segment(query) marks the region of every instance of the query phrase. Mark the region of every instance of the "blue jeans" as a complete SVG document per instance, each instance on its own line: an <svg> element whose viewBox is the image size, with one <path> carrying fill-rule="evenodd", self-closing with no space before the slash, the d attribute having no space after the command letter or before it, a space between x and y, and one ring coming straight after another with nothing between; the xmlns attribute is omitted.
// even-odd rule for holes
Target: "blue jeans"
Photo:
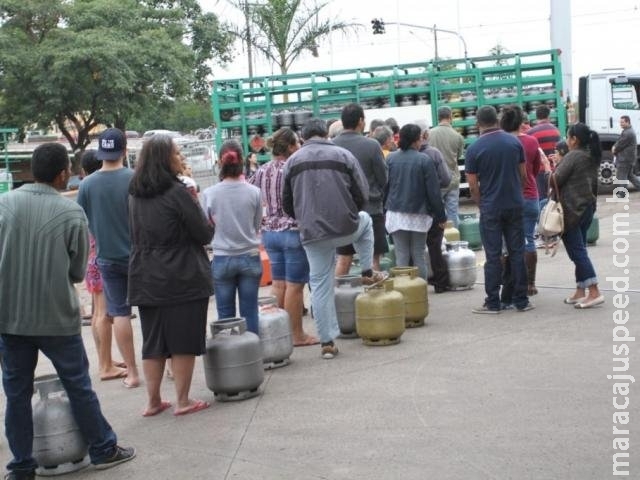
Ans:
<svg viewBox="0 0 640 480"><path fill-rule="evenodd" d="M503 237L509 255L511 274L513 281L513 291L512 300L517 309L523 308L528 305L526 270L524 259L524 244L523 211L521 207L511 209L482 211L480 217L480 234L486 258L484 270L486 299L485 303L489 309L500 310L500 286L502 282L502 269L501 260Z"/></svg>
<svg viewBox="0 0 640 480"><path fill-rule="evenodd" d="M34 373L37 363L39 350L50 359L67 393L74 418L83 437L89 446L89 453L92 463L100 463L111 457L117 442L116 435L102 413L98 399L92 388L88 368L88 362L81 335L63 336L23 336L3 334L2 339L4 346L3 369L3 385L6 397L5 432L13 457L6 467L11 471L33 471L37 465L32 455L33 435L32 399L34 388Z"/></svg>
<svg viewBox="0 0 640 480"><path fill-rule="evenodd" d="M299 231L295 230L287 230L283 231L262 231L262 241L270 260L271 272L273 280L279 280L288 282L306 284L309 280L309 266L305 251L301 244Z"/></svg>
<svg viewBox="0 0 640 480"><path fill-rule="evenodd" d="M525 244L525 252L536 252L535 238L534 240L536 226L539 216L539 199L524 199L523 217Z"/></svg>
<svg viewBox="0 0 640 480"><path fill-rule="evenodd" d="M587 253L587 232L593 218L595 210L594 206L590 205L581 216L579 224L564 232L561 237L566 250L569 257L575 266L575 277L578 288L585 288L598 283L596 273Z"/></svg>
<svg viewBox="0 0 640 480"><path fill-rule="evenodd" d="M362 272L371 269L373 259L374 237L371 217L365 212L359 212L359 224L355 233L344 237L334 238L308 243L304 245L310 267L310 285L313 314L318 334L322 343L330 342L340 334L338 326L334 295L335 247L352 244L359 256Z"/></svg>
<svg viewBox="0 0 640 480"><path fill-rule="evenodd" d="M228 256L214 255L212 265L215 296L218 318L223 319L236 317L236 291L238 295L240 315L245 318L248 330L258 335L258 297L260 280L262 275L262 266L259 253Z"/></svg>
<svg viewBox="0 0 640 480"><path fill-rule="evenodd" d="M452 221L455 228L458 228L459 224L458 209L459 211L459 188L455 188L443 194L442 196L445 208L446 215L448 220Z"/></svg>
<svg viewBox="0 0 640 480"><path fill-rule="evenodd" d="M413 265L417 267L419 272L419 276L425 280L427 280L429 272L427 270L425 246L427 238L427 232L421 232L402 230L398 230L392 234L393 241L395 246L396 264L400 267Z"/></svg>

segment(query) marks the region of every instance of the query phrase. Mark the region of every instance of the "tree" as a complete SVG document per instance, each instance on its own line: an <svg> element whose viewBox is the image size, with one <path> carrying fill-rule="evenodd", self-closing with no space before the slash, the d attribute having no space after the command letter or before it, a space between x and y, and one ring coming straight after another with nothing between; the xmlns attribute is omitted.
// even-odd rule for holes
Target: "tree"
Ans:
<svg viewBox="0 0 640 480"><path fill-rule="evenodd" d="M17 125L36 123L47 126L54 121L74 151L83 150L90 142L90 132L100 124L112 125L124 130L128 119L148 108L173 103L181 98L202 97L208 89L206 83L210 70L205 65L207 58L214 58L223 63L230 59L233 36L221 28L215 16L209 14L203 15L196 0L162 1L122 0L115 2L105 0L0 0L0 98L0 118L5 118Z"/></svg>
<svg viewBox="0 0 640 480"><path fill-rule="evenodd" d="M319 15L328 2L310 4L309 0L268 0L250 3L246 0L231 0L232 4L247 15L251 26L250 35L246 28L236 30L237 36L250 44L254 48L268 59L278 65L281 73L286 75L293 62L308 50L313 56L318 57L318 43L334 31L346 32L362 26L355 24L351 24L338 20L322 20Z"/></svg>
<svg viewBox="0 0 640 480"><path fill-rule="evenodd" d="M500 43L498 43L488 51L490 55L496 57L495 63L497 66L506 65L506 60L502 56L510 53L508 49Z"/></svg>

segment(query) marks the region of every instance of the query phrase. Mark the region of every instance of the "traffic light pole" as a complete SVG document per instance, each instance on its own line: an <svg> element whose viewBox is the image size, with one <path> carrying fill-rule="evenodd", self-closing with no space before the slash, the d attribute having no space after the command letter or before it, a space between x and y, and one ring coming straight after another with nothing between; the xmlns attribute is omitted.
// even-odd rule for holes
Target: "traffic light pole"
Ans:
<svg viewBox="0 0 640 480"><path fill-rule="evenodd" d="M388 22L389 25L396 25L432 31L434 35L435 60L438 60L438 42L437 33L440 32L452 34L458 37L462 43L464 50L464 59L468 57L466 42L462 36L456 31L438 28L434 25L433 27L399 22ZM376 34L385 34L385 22L381 19L372 19L373 33Z"/></svg>

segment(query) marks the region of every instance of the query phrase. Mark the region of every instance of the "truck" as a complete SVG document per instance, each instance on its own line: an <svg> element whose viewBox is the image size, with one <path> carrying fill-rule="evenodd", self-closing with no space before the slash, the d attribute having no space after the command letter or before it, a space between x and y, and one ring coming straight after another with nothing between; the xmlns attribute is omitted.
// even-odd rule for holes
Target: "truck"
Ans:
<svg viewBox="0 0 640 480"><path fill-rule="evenodd" d="M599 171L599 183L601 187L612 186L616 175L616 169L611 148L620 136L621 129L619 125L619 116L626 115L630 117L632 126L637 130L640 126L640 73L627 72L624 68L609 68L579 77L578 90L578 120L588 125L599 134L603 155Z"/></svg>
<svg viewBox="0 0 640 480"><path fill-rule="evenodd" d="M394 117L400 125L417 120L425 120L432 126L439 107L446 105L452 108L453 116L453 127L464 136L467 146L479 136L474 113L483 105L494 105L499 111L504 105L519 104L533 120L536 108L543 103L552 108L551 120L562 132L566 131L566 106L563 98L562 75L559 49L489 56L434 60L416 63L259 77L215 80L212 85L211 100L215 131L216 150L227 138L238 138L246 152L258 152L260 162L269 158L264 139L280 127L290 127L297 130L312 116L326 119L339 118L342 107L352 101L363 106L366 119ZM465 190L469 187L462 177L460 189ZM461 158L459 169L464 173L464 162Z"/></svg>

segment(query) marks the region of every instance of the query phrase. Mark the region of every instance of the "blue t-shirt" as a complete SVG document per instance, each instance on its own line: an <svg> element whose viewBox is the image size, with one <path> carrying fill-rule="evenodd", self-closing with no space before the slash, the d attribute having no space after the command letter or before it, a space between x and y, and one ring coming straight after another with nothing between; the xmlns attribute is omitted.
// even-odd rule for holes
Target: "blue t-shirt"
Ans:
<svg viewBox="0 0 640 480"><path fill-rule="evenodd" d="M133 175L133 170L124 167L116 170L106 171L99 170L86 177L81 181L78 193L77 200L84 210L87 216L90 230L96 241L96 251L98 259L128 266L130 251L129 216L128 200L129 196L128 190L130 181Z"/></svg>
<svg viewBox="0 0 640 480"><path fill-rule="evenodd" d="M525 162L524 151L522 146L517 137L497 128L485 131L467 150L465 156L465 173L477 174L479 183L480 195L480 210L504 210L523 206L522 182L520 171L520 164Z"/></svg>

